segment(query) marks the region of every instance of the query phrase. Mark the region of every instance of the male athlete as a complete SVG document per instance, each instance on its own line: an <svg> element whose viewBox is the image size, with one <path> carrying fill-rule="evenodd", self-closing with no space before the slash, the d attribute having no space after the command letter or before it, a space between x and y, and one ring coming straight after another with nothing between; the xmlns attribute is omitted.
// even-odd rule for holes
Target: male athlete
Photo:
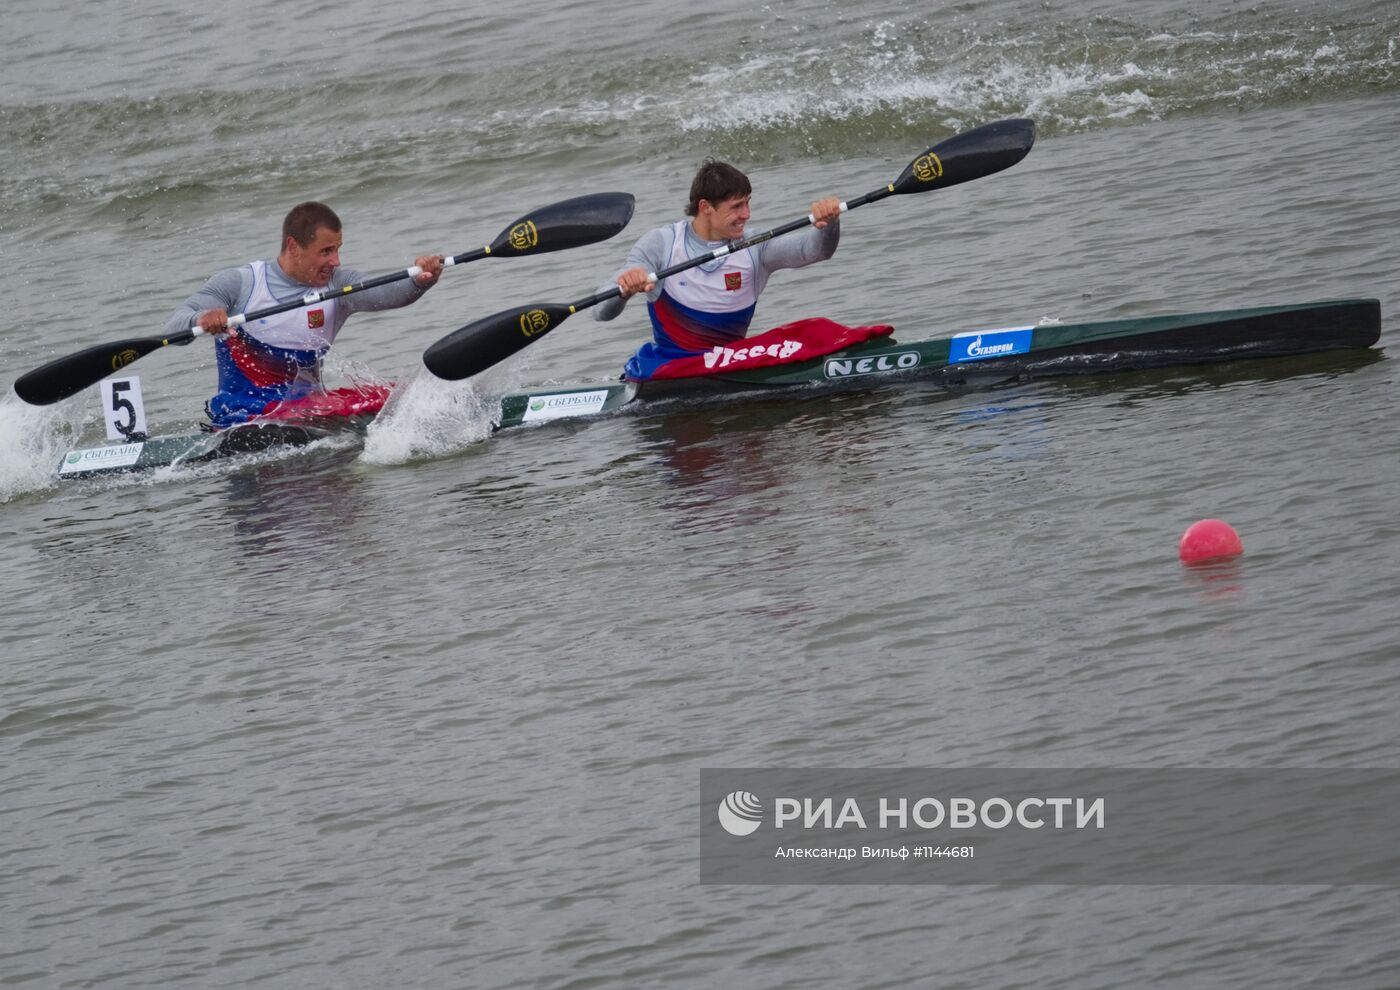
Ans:
<svg viewBox="0 0 1400 990"><path fill-rule="evenodd" d="M226 427L270 411L274 407L292 407L300 400L311 400L322 391L320 376L322 360L351 312L394 309L413 303L440 278L444 259L441 255L421 256L414 265L424 270L415 277L303 307L234 328L228 326L229 314L261 309L304 296L309 290L355 284L366 278L358 271L341 267L339 252L343 242L341 221L329 207L317 202L304 202L292 208L283 222L281 252L275 261L259 261L217 272L167 319L166 331L173 334L196 324L215 335L219 391L205 406L215 428Z"/></svg>
<svg viewBox="0 0 1400 990"><path fill-rule="evenodd" d="M666 361L702 353L718 345L727 345L746 336L758 298L772 272L785 268L799 268L832 257L839 242L840 200L832 197L812 203L813 228L770 240L672 276L658 286L648 275L744 238L750 214L751 185L747 177L732 165L707 158L693 178L685 219L647 233L630 249L625 268L601 289L617 285L622 294L599 305L594 311L595 320L616 319L630 296L645 292L654 336L627 363L624 374L627 379L646 380Z"/></svg>

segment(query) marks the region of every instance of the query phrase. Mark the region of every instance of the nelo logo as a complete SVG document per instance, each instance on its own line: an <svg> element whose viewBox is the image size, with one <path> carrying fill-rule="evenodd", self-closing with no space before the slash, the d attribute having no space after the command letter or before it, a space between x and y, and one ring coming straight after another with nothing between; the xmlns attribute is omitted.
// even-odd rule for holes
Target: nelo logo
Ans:
<svg viewBox="0 0 1400 990"><path fill-rule="evenodd" d="M825 378L832 379L912 370L921 364L921 355L914 351L860 358L832 358L827 360L824 369Z"/></svg>
<svg viewBox="0 0 1400 990"><path fill-rule="evenodd" d="M735 791L726 796L718 807L718 819L723 828L732 835L740 837L750 835L760 826L762 815L762 804L756 796L747 791Z"/></svg>
<svg viewBox="0 0 1400 990"><path fill-rule="evenodd" d="M111 364L114 371L122 368L138 359L142 355L133 349L126 349L113 356Z"/></svg>

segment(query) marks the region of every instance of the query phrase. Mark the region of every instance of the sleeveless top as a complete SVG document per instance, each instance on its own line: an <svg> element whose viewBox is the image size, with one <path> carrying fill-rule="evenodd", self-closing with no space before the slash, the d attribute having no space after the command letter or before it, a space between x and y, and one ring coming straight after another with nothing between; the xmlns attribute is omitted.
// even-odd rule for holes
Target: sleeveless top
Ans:
<svg viewBox="0 0 1400 990"><path fill-rule="evenodd" d="M334 339L339 324L335 317L336 299L332 299L252 322L214 340L220 392L210 400L209 408L216 425L224 426L261 412L268 403L303 397L320 388L321 361ZM271 307L283 302L273 296L267 285L267 262L256 261L249 264L252 276L252 289L244 311Z"/></svg>
<svg viewBox="0 0 1400 990"><path fill-rule="evenodd" d="M717 344L725 344L743 338L747 332L758 300L753 249L746 249L669 277L663 283L659 298L647 304L657 344L686 351L704 351ZM689 259L686 247L690 220L682 220L673 225L673 241L667 268Z"/></svg>

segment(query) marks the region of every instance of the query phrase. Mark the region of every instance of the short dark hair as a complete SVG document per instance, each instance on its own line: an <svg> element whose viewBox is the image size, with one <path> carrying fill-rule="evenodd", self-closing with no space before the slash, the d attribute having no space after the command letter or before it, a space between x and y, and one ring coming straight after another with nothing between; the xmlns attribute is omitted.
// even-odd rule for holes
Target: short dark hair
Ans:
<svg viewBox="0 0 1400 990"><path fill-rule="evenodd" d="M699 202L704 199L714 205L730 199L746 197L752 193L751 184L746 175L730 164L707 157L701 165L692 182L689 201L685 211L686 215L693 217L698 215Z"/></svg>
<svg viewBox="0 0 1400 990"><path fill-rule="evenodd" d="M282 230L282 242L278 249L285 248L287 238L292 238L303 247L310 245L315 238L317 230L323 227L338 233L343 229L340 219L331 208L322 203L314 201L308 201L295 205L284 219Z"/></svg>

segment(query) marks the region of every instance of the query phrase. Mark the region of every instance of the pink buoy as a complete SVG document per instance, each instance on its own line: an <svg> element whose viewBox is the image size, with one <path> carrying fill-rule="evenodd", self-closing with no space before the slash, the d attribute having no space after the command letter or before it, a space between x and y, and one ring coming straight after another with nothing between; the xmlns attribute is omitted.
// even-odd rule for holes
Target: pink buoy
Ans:
<svg viewBox="0 0 1400 990"><path fill-rule="evenodd" d="M1217 519L1205 519L1192 524L1182 536L1179 546L1180 559L1187 564L1240 555L1243 551L1242 542L1235 529L1225 522Z"/></svg>

